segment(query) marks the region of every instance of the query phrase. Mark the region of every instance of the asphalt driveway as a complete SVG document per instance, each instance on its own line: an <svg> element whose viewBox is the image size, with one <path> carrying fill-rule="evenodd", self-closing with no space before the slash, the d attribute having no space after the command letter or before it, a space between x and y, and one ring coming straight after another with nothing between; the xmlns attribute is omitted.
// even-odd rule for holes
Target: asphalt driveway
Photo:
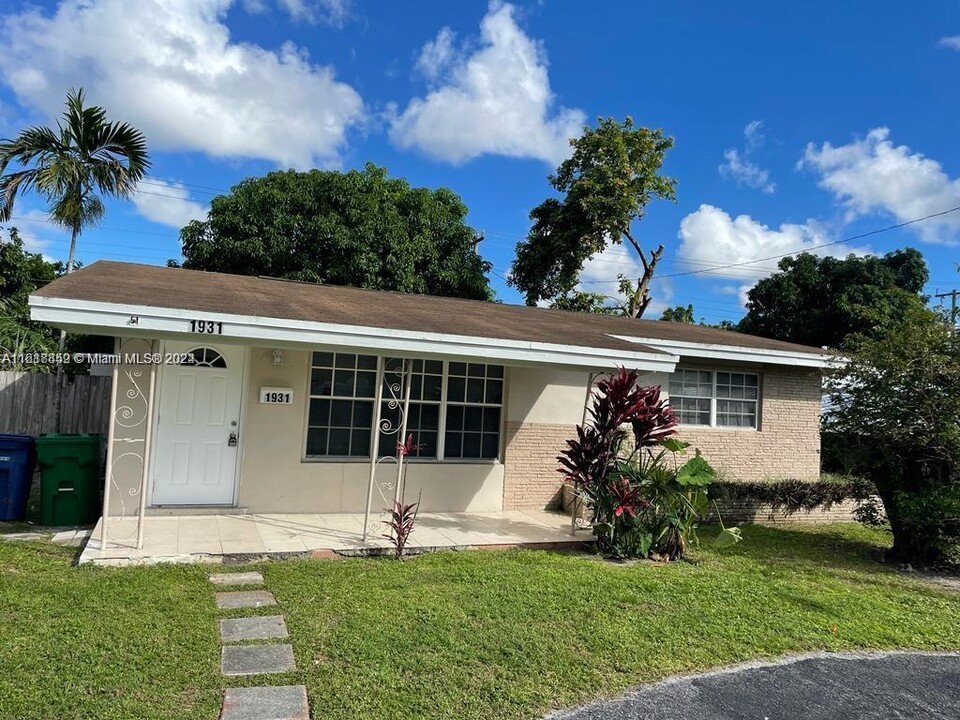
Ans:
<svg viewBox="0 0 960 720"><path fill-rule="evenodd" d="M942 654L916 653L878 653L874 654L821 654L790 658L780 662L747 664L707 674L673 679L635 690L613 700L601 701L550 715L551 720L789 720L794 718L808 720L960 720L960 653Z"/></svg>

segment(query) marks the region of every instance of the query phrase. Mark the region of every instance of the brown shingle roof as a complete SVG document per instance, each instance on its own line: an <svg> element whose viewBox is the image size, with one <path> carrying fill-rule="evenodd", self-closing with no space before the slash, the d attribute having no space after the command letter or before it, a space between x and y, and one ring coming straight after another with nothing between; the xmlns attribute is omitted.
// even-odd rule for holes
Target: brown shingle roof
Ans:
<svg viewBox="0 0 960 720"><path fill-rule="evenodd" d="M618 335L635 337L819 354L820 349L696 325L588 314L470 300L350 288L101 260L51 283L34 293L38 296L99 302L404 330L643 352L649 348L612 337Z"/></svg>

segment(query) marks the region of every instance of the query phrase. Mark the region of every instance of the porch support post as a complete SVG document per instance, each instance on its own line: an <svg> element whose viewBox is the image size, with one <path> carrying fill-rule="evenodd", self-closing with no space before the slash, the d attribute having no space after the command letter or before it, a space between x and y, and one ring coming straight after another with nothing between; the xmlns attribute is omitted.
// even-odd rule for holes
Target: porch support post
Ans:
<svg viewBox="0 0 960 720"><path fill-rule="evenodd" d="M112 366L112 380L109 411L108 415L109 419L107 438L105 477L101 524L101 534L100 551L104 551L107 547L109 508L112 480L115 430L119 367L119 358L116 358ZM114 351L118 356L120 349L119 338L114 341Z"/></svg>
<svg viewBox="0 0 960 720"><path fill-rule="evenodd" d="M593 385L599 374L592 372L588 374L588 380L581 421L581 427L585 424L589 405L592 394ZM577 526L577 518L580 510L581 500L575 492L574 494L571 512L571 535L575 537Z"/></svg>
<svg viewBox="0 0 960 720"><path fill-rule="evenodd" d="M383 387L385 359L381 355L378 359L376 380L375 401L372 430L373 434L372 443L372 452L370 460L368 485L362 539L365 543L368 536L368 529L377 464L379 453L379 442L380 430Z"/></svg>
<svg viewBox="0 0 960 720"><path fill-rule="evenodd" d="M405 387L404 392L404 401L402 413L401 429L399 441L400 444L405 444L407 435L409 405L411 393L413 360L405 359L403 363ZM399 503L402 496L402 486L405 456L403 452L398 452L398 469L397 480L395 490L395 502Z"/></svg>
<svg viewBox="0 0 960 720"><path fill-rule="evenodd" d="M153 424L153 417L156 368L156 364L151 364L148 391L147 411L140 491L140 502L138 516L137 541L137 550L142 549L144 532L144 517L146 505L146 498L150 465Z"/></svg>

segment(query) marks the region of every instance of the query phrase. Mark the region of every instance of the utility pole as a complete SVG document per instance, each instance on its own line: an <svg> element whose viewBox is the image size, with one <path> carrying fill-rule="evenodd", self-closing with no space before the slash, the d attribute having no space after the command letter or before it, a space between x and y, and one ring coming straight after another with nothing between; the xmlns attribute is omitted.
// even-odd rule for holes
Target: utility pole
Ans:
<svg viewBox="0 0 960 720"><path fill-rule="evenodd" d="M958 296L960 296L960 290L956 289L951 290L953 291L936 294L932 297L943 299L942 298L951 297L951 321L955 326L957 323L958 314L960 314L960 307L958 307Z"/></svg>

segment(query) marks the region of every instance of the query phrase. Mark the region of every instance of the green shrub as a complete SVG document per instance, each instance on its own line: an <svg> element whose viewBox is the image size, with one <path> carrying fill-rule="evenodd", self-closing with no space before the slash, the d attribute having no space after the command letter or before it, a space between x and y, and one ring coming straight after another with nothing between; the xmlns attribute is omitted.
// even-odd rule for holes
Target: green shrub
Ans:
<svg viewBox="0 0 960 720"><path fill-rule="evenodd" d="M733 482L719 481L713 484L710 491L711 498L719 501L724 500L740 501L744 500L771 505L773 509L789 513L820 508L828 509L835 504L849 500L866 501L876 494L876 489L872 483L861 478L832 476L815 482L804 481L793 479L764 482Z"/></svg>

